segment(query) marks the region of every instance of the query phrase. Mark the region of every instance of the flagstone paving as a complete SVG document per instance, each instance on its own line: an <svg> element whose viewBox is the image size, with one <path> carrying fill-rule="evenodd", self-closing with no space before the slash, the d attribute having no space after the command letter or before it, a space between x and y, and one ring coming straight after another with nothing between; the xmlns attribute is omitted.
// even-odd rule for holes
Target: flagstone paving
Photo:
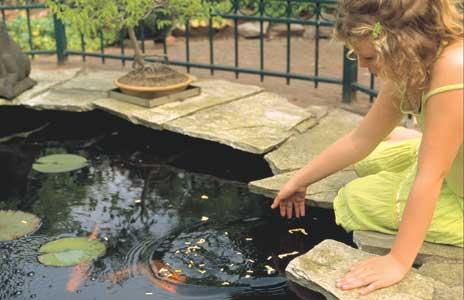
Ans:
<svg viewBox="0 0 464 300"><path fill-rule="evenodd" d="M202 88L201 95L187 99L183 101L178 101L166 104L153 108L146 108L109 98L101 99L93 103L99 108L127 119L134 123L144 125L156 129L162 129L165 123L182 117L190 115L207 108L223 104L254 95L261 92L262 88L256 86L239 84L221 80L207 80L195 82L194 85Z"/></svg>
<svg viewBox="0 0 464 300"><path fill-rule="evenodd" d="M349 267L359 261L373 256L374 255L350 247L342 243L332 240L324 240L306 253L292 260L286 268L286 272L290 280L300 285L320 292L328 299L358 300L359 299L371 300L384 299L432 300L434 293L434 280L427 276L420 274L416 269L412 269L403 280L396 284L386 288L380 289L360 298L359 289L346 290L342 290L335 287L336 280L342 277L347 272Z"/></svg>
<svg viewBox="0 0 464 300"><path fill-rule="evenodd" d="M285 98L275 94L265 92L248 97L222 105L213 107L166 123L164 127L172 131L195 137L211 140L242 150L253 153L262 154L267 152L277 147L295 133L293 130L298 124L312 117L311 113L287 102Z"/></svg>
<svg viewBox="0 0 464 300"><path fill-rule="evenodd" d="M320 153L339 138L354 129L361 120L361 116L342 110L336 109L329 112L328 115L322 118L317 126L299 135L296 135L291 138L280 147L274 151L265 155L265 158L269 163L274 174L278 174L294 170L299 169L305 165L315 156Z"/></svg>

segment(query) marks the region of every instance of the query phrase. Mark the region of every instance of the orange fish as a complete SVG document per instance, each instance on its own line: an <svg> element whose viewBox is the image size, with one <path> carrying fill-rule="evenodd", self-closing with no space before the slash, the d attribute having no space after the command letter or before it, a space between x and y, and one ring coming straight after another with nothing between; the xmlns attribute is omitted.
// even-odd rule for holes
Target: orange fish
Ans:
<svg viewBox="0 0 464 300"><path fill-rule="evenodd" d="M174 283L168 282L170 281L161 280L153 276L152 270L151 270L147 267L139 263L138 267L139 271L147 277L152 284L168 292L172 293L176 293L177 289L177 287Z"/></svg>
<svg viewBox="0 0 464 300"><path fill-rule="evenodd" d="M114 272L105 276L105 279L110 280L114 284L118 283L123 280L129 277L132 271L139 274L145 275L152 284L159 288L171 293L176 293L177 288L176 283L184 283L187 279L185 275L178 274L175 272L171 272L171 268L159 260L156 260L151 263L151 269L144 265L140 263L136 265ZM152 273L162 269L165 269L170 274L168 278L162 280L157 278Z"/></svg>
<svg viewBox="0 0 464 300"><path fill-rule="evenodd" d="M185 283L187 279L187 277L172 270L172 268L160 260L155 260L151 262L151 266L154 273L159 272L163 269L168 271L165 272L169 274L167 279L168 281L172 281L176 283Z"/></svg>
<svg viewBox="0 0 464 300"><path fill-rule="evenodd" d="M71 273L68 281L66 286L66 290L69 292L75 292L82 282L83 282L87 279L89 275L89 271L91 264L91 262L83 262L74 267ZM90 241L91 240L95 240L97 237L99 229L98 224L96 224L94 229L89 236Z"/></svg>

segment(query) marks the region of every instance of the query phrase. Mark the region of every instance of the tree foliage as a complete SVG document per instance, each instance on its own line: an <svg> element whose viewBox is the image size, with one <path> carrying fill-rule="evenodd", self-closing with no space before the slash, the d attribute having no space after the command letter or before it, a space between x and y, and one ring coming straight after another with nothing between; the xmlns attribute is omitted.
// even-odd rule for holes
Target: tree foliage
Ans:
<svg viewBox="0 0 464 300"><path fill-rule="evenodd" d="M157 26L161 27L170 24L174 19L178 22L184 22L189 18L196 18L203 19L208 17L211 10L218 6L225 4L215 1L193 0L114 0L110 1L94 0L71 0L65 1L45 0L46 3L57 16L68 24L77 27L83 34L94 34L100 30L107 29L117 30L123 28L129 28L137 26L140 21L155 12L165 15L171 16L171 20L167 19L160 19Z"/></svg>

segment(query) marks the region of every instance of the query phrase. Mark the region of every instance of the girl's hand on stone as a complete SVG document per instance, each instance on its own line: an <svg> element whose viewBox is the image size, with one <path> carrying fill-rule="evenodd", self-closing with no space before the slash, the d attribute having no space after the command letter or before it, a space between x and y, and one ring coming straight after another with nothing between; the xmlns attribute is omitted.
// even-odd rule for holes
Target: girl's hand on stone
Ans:
<svg viewBox="0 0 464 300"><path fill-rule="evenodd" d="M392 255L388 254L389 255L372 257L366 260L361 261L350 267L349 271L340 279L336 283L336 287L343 290L350 290L356 288L360 288L360 294L365 295L378 289L388 287L402 280L406 275L410 268L410 267L404 265Z"/></svg>
<svg viewBox="0 0 464 300"><path fill-rule="evenodd" d="M292 218L293 214L293 210L297 218L305 216L305 199L307 187L301 187L294 185L290 180L281 189L271 205L271 208L274 209L278 206L280 207L280 213L282 217L287 216L288 219Z"/></svg>

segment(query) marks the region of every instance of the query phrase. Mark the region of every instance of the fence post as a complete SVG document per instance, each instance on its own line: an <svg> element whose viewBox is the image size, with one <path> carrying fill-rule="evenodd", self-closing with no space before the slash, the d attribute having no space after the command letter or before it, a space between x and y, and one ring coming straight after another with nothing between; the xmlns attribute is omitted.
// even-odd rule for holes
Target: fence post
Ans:
<svg viewBox="0 0 464 300"><path fill-rule="evenodd" d="M355 60L348 59L347 56L349 50L345 47L343 53L343 94L342 101L345 103L350 103L356 96L356 91L353 87L353 83L357 82L357 61Z"/></svg>
<svg viewBox="0 0 464 300"><path fill-rule="evenodd" d="M55 33L56 46L57 62L59 64L64 64L66 57L66 38L65 27L62 21L54 14L53 17Z"/></svg>

